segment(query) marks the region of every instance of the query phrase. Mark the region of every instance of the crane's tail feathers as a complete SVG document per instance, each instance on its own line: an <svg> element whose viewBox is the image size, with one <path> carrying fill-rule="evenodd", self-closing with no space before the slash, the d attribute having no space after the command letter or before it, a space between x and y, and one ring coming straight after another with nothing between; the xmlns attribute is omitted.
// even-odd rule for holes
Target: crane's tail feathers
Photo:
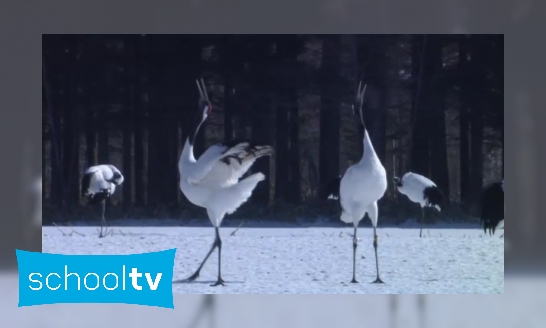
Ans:
<svg viewBox="0 0 546 328"><path fill-rule="evenodd" d="M81 190L82 197L83 196L87 196L88 194L88 190L90 186L92 177L96 173L94 172L87 172L89 173L85 173L82 179Z"/></svg>
<svg viewBox="0 0 546 328"><path fill-rule="evenodd" d="M426 188L425 188L423 192L423 195L426 200L427 205L435 208L439 211L441 211L441 207L440 206L443 202L443 195L440 189L436 186L431 186Z"/></svg>

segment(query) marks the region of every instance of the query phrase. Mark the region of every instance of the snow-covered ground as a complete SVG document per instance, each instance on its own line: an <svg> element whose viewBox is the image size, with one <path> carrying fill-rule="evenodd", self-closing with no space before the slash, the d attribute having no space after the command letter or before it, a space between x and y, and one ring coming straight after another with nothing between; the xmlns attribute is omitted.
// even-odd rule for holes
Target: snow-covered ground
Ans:
<svg viewBox="0 0 546 328"><path fill-rule="evenodd" d="M234 236L229 236L237 227L220 228L223 240L222 257L222 273L226 287L209 287L217 278L217 252L212 254L197 280L192 283L173 283L174 293L205 294L225 293L231 294L390 294L504 294L504 238L499 238L503 230L493 237L485 236L481 229L437 227L423 231L426 238L419 238L419 230L408 228L379 228L379 256L381 276L386 285L369 284L375 279L375 262L372 241L373 233L370 227L362 227L358 230L359 244L357 251L357 279L360 284L351 284L352 268L352 227L310 227L252 228L243 226ZM102 239L98 238L97 227L77 226L71 236L65 235L56 227L43 227L43 252L66 254L132 254L177 248L174 272L174 281L182 279L192 274L207 253L214 239L213 227L113 227L115 234ZM68 234L73 228L61 227L62 231Z"/></svg>

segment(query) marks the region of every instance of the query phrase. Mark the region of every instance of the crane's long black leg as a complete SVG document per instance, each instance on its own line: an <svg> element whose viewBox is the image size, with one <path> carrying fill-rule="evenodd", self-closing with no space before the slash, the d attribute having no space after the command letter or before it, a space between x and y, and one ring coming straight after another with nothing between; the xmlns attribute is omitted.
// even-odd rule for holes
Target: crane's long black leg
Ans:
<svg viewBox="0 0 546 328"><path fill-rule="evenodd" d="M222 279L221 274L221 251L222 243L219 232L219 228L217 227L215 228L216 236L216 241L215 241L218 247L218 279L216 283L210 286L216 286L220 285L224 286L225 285L225 281Z"/></svg>
<svg viewBox="0 0 546 328"><path fill-rule="evenodd" d="M426 327L425 314L425 295L419 294L421 295L417 295L418 297L417 301L418 303L418 308L420 319L420 326L421 328L425 328Z"/></svg>
<svg viewBox="0 0 546 328"><path fill-rule="evenodd" d="M351 283L358 283L358 281L356 279L356 258L357 240L357 227L354 228L353 245L353 277Z"/></svg>
<svg viewBox="0 0 546 328"><path fill-rule="evenodd" d="M215 241L214 241L212 246L208 253L194 274L193 274L189 277L181 281L184 282L189 282L193 281L199 277L200 271L214 250L218 245L218 234L216 238L215 236Z"/></svg>
<svg viewBox="0 0 546 328"><path fill-rule="evenodd" d="M377 251L378 243L378 239L376 231L376 227L374 227L374 240L373 244L375 252L376 263L376 267L377 277L375 281L373 283L379 284L383 284L384 283L380 278L378 260L378 255Z"/></svg>
<svg viewBox="0 0 546 328"><path fill-rule="evenodd" d="M105 211L106 201L104 198L101 202L102 208L102 212L101 227L100 231L99 238L102 238L106 236L106 231L107 229L105 217ZM105 227L105 230L103 234L103 231L103 227Z"/></svg>
<svg viewBox="0 0 546 328"><path fill-rule="evenodd" d="M421 226L420 224L420 238L422 238L422 233L424 221L425 212L424 211L424 207L421 207L422 209Z"/></svg>

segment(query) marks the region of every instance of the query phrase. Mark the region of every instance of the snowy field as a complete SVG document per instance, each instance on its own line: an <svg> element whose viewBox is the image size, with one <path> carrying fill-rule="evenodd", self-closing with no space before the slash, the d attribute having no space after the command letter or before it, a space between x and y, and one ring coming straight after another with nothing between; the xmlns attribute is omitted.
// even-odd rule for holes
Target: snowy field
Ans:
<svg viewBox="0 0 546 328"><path fill-rule="evenodd" d="M357 252L357 279L360 284L351 284L352 270L352 227L303 228L297 227L263 228L241 227L234 236L229 236L237 227L222 228L222 273L226 287L209 287L217 278L217 252L213 253L204 267L199 278L193 283L173 283L174 293L199 294L357 294L504 294L504 238L499 238L503 231L499 231L495 237L486 237L478 227L461 229L443 227L424 230L425 238L419 238L419 229L393 228L379 228L379 256L381 276L386 285L369 284L375 279L375 261L372 243L373 231L369 226L358 229L359 245ZM209 250L214 238L213 227L111 227L116 233L99 240L97 227L77 226L71 236L72 228L60 227L66 236L56 227L43 227L43 252L66 254L132 254L177 248L173 280L180 280L192 274Z"/></svg>

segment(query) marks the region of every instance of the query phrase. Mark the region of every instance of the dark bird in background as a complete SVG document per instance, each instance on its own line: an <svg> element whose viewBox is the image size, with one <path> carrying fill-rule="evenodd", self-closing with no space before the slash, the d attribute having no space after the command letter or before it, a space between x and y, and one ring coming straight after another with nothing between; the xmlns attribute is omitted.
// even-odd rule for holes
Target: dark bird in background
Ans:
<svg viewBox="0 0 546 328"><path fill-rule="evenodd" d="M493 235L500 225L504 223L504 215L505 211L504 200L504 179L500 182L495 182L485 186L482 193L481 206L481 223L485 233L489 232L490 235Z"/></svg>

